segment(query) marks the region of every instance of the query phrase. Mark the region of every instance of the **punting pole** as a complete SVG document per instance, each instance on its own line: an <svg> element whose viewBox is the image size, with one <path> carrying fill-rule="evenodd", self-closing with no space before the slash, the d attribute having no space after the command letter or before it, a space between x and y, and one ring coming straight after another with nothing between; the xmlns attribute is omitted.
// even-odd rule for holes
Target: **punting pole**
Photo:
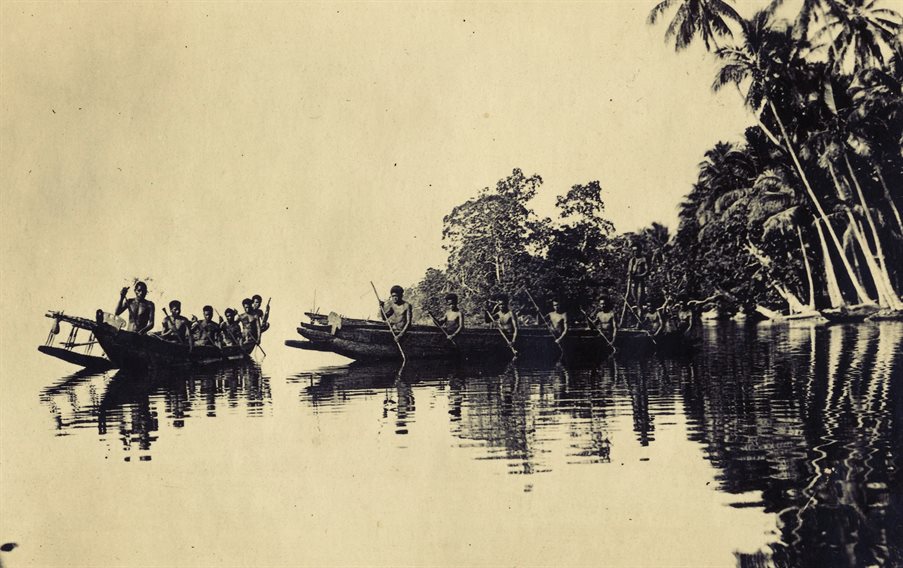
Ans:
<svg viewBox="0 0 903 568"><path fill-rule="evenodd" d="M372 281L370 281L374 293L379 303L381 313L398 348L402 358L403 364L406 363L406 357L399 340L391 324L388 320L388 317L383 306L383 302L380 298L376 288Z"/></svg>

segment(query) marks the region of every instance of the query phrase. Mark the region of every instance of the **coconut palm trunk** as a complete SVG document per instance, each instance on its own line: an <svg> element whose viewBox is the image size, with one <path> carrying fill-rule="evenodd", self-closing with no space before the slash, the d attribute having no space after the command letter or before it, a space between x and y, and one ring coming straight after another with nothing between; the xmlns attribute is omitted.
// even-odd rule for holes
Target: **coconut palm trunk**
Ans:
<svg viewBox="0 0 903 568"><path fill-rule="evenodd" d="M814 285L810 264L803 239L802 232L799 226L796 226L796 230L800 246L801 253L804 263L808 286L808 301L807 308L814 311L815 300Z"/></svg>
<svg viewBox="0 0 903 568"><path fill-rule="evenodd" d="M818 234L822 252L826 285L831 308L837 308L846 305L842 295L834 268L829 249L821 225L822 221L819 219L815 219L815 226Z"/></svg>
<svg viewBox="0 0 903 568"><path fill-rule="evenodd" d="M890 207L895 217L900 234L903 235L903 220L894 200L885 181L881 168L879 164L875 164L875 171L884 192L884 196Z"/></svg>
<svg viewBox="0 0 903 568"><path fill-rule="evenodd" d="M870 276L874 284L878 297L878 304L894 308L899 303L899 299L895 299L895 295L884 272L875 259L876 257L872 250L861 225L848 208L846 214L850 231L852 236L862 253ZM839 198L845 200L850 198L843 189L833 164L829 160L828 170Z"/></svg>
<svg viewBox="0 0 903 568"><path fill-rule="evenodd" d="M878 267L878 274L873 274L873 278L879 278L886 294L889 306L894 309L899 309L903 308L903 304L893 287L888 272L884 252L879 233L870 208L866 202L862 188L847 155L844 151L844 158L846 165L865 215L868 224L871 231L872 239L874 243Z"/></svg>
<svg viewBox="0 0 903 568"><path fill-rule="evenodd" d="M840 257L849 278L855 290L859 303L870 303L874 302L868 295L863 286L855 274L848 260L844 254L843 248L837 235L827 216L804 171L777 110L772 101L768 99L768 104L773 116L778 124L786 147L799 174L808 195L819 215L823 220L833 243L840 254Z"/></svg>

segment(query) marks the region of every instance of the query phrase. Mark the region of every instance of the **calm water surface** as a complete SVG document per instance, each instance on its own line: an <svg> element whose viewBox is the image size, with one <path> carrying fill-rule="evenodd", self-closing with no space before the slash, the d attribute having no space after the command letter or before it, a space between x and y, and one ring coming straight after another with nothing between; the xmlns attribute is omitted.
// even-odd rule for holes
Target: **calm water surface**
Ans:
<svg viewBox="0 0 903 568"><path fill-rule="evenodd" d="M616 357L595 369L529 368L515 364L490 366L320 366L319 356L269 344L269 357L257 363L193 374L137 376L121 372L59 376L60 364L35 354L18 377L3 377L0 539L19 546L0 555L4 566L566 565L689 566L903 566L903 497L900 472L903 443L903 323L845 326L727 325L707 326L702 349L682 359Z"/></svg>

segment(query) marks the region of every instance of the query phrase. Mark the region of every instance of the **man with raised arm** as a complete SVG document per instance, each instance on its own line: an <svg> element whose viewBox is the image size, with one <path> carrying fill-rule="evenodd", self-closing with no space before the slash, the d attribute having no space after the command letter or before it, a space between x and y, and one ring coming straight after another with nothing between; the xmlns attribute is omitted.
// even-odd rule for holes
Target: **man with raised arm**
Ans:
<svg viewBox="0 0 903 568"><path fill-rule="evenodd" d="M128 322L126 330L135 332L141 334L145 334L154 327L154 322L155 306L153 302L146 299L147 291L147 285L142 281L138 281L134 286L135 298L129 299L125 298L128 292L128 287L121 288L120 297L115 313L118 316L128 309Z"/></svg>
<svg viewBox="0 0 903 568"><path fill-rule="evenodd" d="M413 309L411 305L403 299L404 289L398 285L393 285L390 290L390 299L385 301L381 306L380 316L385 318L395 332L398 339L401 339L411 325L413 318Z"/></svg>

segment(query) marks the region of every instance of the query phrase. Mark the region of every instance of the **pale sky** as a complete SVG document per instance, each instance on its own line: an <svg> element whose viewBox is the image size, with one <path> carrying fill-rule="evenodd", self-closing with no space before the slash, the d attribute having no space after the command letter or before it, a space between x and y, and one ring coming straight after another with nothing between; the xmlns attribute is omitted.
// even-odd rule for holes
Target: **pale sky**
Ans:
<svg viewBox="0 0 903 568"><path fill-rule="evenodd" d="M751 120L734 89L711 94L715 60L696 48L677 54L663 39L666 23L652 28L644 23L654 1L611 1L598 3L478 4L416 3L293 4L161 3L2 4L0 68L2 200L2 300L6 314L14 301L31 321L50 308L90 314L95 307L114 308L119 288L135 277L151 276L151 299L180 298L190 314L209 302L221 309L255 292L271 297L286 334L316 298L322 309L362 315L372 312L371 278L384 291L393 283L412 284L428 266L442 266L441 221L451 208L518 167L545 180L536 204L540 214L551 215L554 199L574 184L600 180L609 217L622 232L657 221L675 225L677 203L689 190L703 152L719 140L737 140Z"/></svg>

